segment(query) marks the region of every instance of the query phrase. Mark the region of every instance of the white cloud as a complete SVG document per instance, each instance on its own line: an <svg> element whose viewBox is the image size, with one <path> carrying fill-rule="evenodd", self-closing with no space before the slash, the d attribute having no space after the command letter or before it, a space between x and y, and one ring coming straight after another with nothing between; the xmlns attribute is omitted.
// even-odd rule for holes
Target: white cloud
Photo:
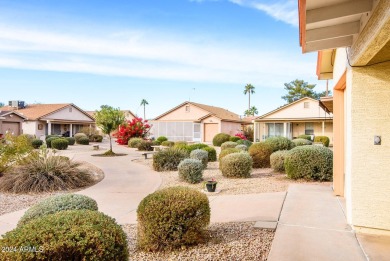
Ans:
<svg viewBox="0 0 390 261"><path fill-rule="evenodd" d="M36 31L0 25L0 67L41 70L90 73L95 74L190 81L201 82L236 83L250 82L262 86L282 86L281 82L285 82L297 77L310 77L314 74L309 68L314 68L314 64L305 61L294 63L290 61L302 58L299 53L295 55L278 49L272 50L263 50L259 47L251 49L242 46L234 47L225 42L215 42L209 39L179 39L170 36L165 32L160 33L136 31L124 32L104 32L98 36L63 34L46 31Z"/></svg>

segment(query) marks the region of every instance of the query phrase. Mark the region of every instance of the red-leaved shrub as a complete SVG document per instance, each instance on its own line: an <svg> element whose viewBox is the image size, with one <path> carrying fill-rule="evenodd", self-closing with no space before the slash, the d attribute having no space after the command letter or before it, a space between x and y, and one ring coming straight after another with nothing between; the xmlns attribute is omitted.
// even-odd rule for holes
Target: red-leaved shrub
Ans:
<svg viewBox="0 0 390 261"><path fill-rule="evenodd" d="M242 133L236 133L235 136L238 137L243 140L247 140L246 136Z"/></svg>
<svg viewBox="0 0 390 261"><path fill-rule="evenodd" d="M148 121L141 118L134 118L133 120L129 121L128 121L124 124L119 126L119 128L115 136L117 138L116 142L121 145L127 145L130 138L145 138L148 134L149 131L151 127L148 123Z"/></svg>

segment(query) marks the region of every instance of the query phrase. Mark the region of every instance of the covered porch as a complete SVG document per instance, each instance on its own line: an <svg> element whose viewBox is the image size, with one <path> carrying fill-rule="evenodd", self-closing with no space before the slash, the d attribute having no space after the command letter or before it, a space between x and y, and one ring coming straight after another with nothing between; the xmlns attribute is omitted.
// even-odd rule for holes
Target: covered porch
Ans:
<svg viewBox="0 0 390 261"><path fill-rule="evenodd" d="M95 124L90 122L80 122L64 121L60 121L46 120L45 127L45 135L59 135L69 137L73 137L76 133L80 132L83 128L88 128L90 132L90 134L92 134L92 130L95 129Z"/></svg>

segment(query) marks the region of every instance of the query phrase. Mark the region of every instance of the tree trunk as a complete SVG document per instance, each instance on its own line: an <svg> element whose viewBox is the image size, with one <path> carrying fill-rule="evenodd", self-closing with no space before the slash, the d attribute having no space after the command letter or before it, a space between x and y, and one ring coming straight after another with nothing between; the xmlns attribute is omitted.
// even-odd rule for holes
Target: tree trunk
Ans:
<svg viewBox="0 0 390 261"><path fill-rule="evenodd" d="M110 146L110 150L112 153L112 143L111 136L109 133Z"/></svg>
<svg viewBox="0 0 390 261"><path fill-rule="evenodd" d="M248 95L249 98L248 109L249 111L250 109L250 92L248 92L249 97Z"/></svg>
<svg viewBox="0 0 390 261"><path fill-rule="evenodd" d="M144 106L144 120L146 119L145 116L146 118L145 113L145 103Z"/></svg>

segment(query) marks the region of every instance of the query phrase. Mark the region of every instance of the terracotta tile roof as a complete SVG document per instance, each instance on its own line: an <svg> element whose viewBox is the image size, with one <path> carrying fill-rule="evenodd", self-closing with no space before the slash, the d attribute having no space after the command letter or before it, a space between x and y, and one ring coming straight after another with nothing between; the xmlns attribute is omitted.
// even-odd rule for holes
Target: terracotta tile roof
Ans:
<svg viewBox="0 0 390 261"><path fill-rule="evenodd" d="M72 105L71 103L67 103L65 104L33 104L26 106L26 108L21 109L17 109L10 106L8 106L0 107L0 111L14 111L24 116L29 120L36 120L46 115L54 112L70 105Z"/></svg>

